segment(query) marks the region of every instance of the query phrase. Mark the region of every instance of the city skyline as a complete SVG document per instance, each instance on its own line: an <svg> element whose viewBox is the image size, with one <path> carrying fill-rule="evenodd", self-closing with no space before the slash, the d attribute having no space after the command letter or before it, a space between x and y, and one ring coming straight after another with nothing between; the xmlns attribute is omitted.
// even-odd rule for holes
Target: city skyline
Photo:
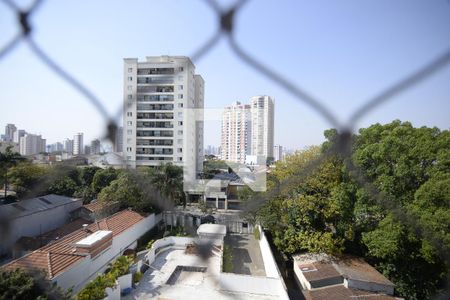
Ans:
<svg viewBox="0 0 450 300"><path fill-rule="evenodd" d="M327 3L325 10L323 3L291 2L285 5L292 8L287 10L270 1L248 2L237 16L236 39L251 55L317 97L342 120L346 120L354 110L379 91L424 65L449 47L450 24L448 0L425 4L419 1L379 1L371 3ZM108 112L114 116L121 107L122 83L122 58L131 56L142 58L148 55L191 55L216 30L215 16L203 2L181 3L168 1L148 4L139 1L134 4L153 9L149 19L145 8L135 11L134 6L98 2L92 3L87 11L76 2L58 3L45 3L33 16L35 39L53 59L99 97ZM0 123L14 123L47 137L49 143L57 142L66 136L65 132L85 132L87 141L106 136L106 122L90 103L38 61L23 43L0 61L0 75L4 88L2 94L3 112L0 116ZM205 108L221 108L233 101L240 101L256 94L272 94L278 105L275 117L275 144L299 149L323 142L323 131L331 126L315 111L240 61L230 50L226 42L222 42L199 60L194 62L207 83L205 87ZM450 122L445 112L450 110L450 88L446 82L450 75L450 68L444 68L424 82L370 113L358 123L356 127L364 127L377 122L386 123L396 119L410 121L416 126L436 126L442 129L450 128ZM4 43L16 30L15 16L4 8L0 13L0 25L7 30L0 42ZM205 122L205 144L220 145L220 122ZM147 19L149 28L157 28L157 34L152 34L152 43L144 42L141 37L149 33L138 25L142 17ZM129 21L124 25L115 24L118 13ZM71 39L62 44L60 37L70 30ZM164 23L169 13L172 21L162 27L156 25ZM19 82L27 82L26 90L19 87ZM98 11L104 12L99 23ZM83 15L83 23L79 22L79 15ZM233 2L224 2L224 8ZM252 32L265 32L257 36ZM297 129L292 137L292 128ZM196 15L206 16L199 19Z"/></svg>

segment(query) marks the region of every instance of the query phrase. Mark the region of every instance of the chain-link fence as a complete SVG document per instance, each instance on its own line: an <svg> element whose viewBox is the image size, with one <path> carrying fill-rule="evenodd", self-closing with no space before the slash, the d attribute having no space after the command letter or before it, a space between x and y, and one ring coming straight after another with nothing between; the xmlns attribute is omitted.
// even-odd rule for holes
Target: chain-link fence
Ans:
<svg viewBox="0 0 450 300"><path fill-rule="evenodd" d="M286 186L300 183L328 158L337 155L342 158L353 179L383 208L393 213L397 220L409 225L419 237L423 237L439 251L439 256L450 265L450 253L446 253L440 241L436 239L434 234L421 226L416 219L406 214L400 205L391 201L387 201L388 197L378 190L374 185L354 163L351 158L353 141L353 133L356 128L356 123L374 109L396 99L398 95L421 83L435 73L446 67L450 60L450 49L428 62L424 62L422 67L398 81L380 91L372 98L361 101L362 105L352 113L349 119L344 123L340 122L334 112L304 89L273 69L253 57L251 53L246 52L236 40L235 33L240 29L236 27L236 20L241 10L249 1L237 1L235 5L226 10L213 0L204 0L216 17L218 26L216 32L190 56L193 62L197 62L215 47L221 39L225 39L233 52L243 65L249 66L257 73L265 77L288 92L297 100L309 106L328 122L329 126L338 129L338 134L331 148L300 170L292 177L284 182L280 182L277 187L248 202L245 208L245 212L255 212ZM10 0L3 0L4 4L17 15L17 25L21 32L0 49L0 63L21 44L26 44L36 58L82 95L97 111L104 121L108 139L115 145L116 141L118 125L122 117L123 107L119 108L117 114L110 114L93 92L82 84L48 55L35 40L33 34L34 28L30 21L36 11L40 8L43 1L37 0L27 9L23 10L14 2ZM164 210L171 210L173 206L168 199L160 195L144 181L138 185L155 200L155 205ZM443 294L439 295L436 299L448 299L450 295L450 288ZM8 224L2 219L2 228L7 230ZM139 177L132 169L128 171L132 172ZM57 173L56 178L63 175Z"/></svg>

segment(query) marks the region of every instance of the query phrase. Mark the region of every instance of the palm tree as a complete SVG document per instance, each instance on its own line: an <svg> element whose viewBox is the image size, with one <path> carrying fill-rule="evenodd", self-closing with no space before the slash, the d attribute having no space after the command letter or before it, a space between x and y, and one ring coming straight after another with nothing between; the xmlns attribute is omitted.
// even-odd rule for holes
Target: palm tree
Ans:
<svg viewBox="0 0 450 300"><path fill-rule="evenodd" d="M167 197L176 204L177 203L182 202L184 207L186 206L186 201L185 196L183 190L183 170L181 167L173 165L172 163L167 163L149 169L148 174L150 178L151 183L159 190L162 195Z"/></svg>
<svg viewBox="0 0 450 300"><path fill-rule="evenodd" d="M13 146L7 146L5 151L4 153L0 152L0 169L4 170L4 200L2 201L5 201L7 197L8 179L8 169L15 165L20 161L22 161L26 159L19 154L20 153L15 152L12 150Z"/></svg>

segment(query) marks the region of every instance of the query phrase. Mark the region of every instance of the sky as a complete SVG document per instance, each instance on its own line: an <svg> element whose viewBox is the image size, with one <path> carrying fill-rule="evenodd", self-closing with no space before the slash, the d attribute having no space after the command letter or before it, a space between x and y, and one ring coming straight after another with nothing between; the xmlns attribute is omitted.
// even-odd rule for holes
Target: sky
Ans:
<svg viewBox="0 0 450 300"><path fill-rule="evenodd" d="M318 99L344 124L354 111L379 92L450 49L450 0L419 1L411 0L284 1L266 0L253 0L244 5L235 17L235 37L240 46L253 57ZM217 16L202 0L126 1L67 1L46 0L32 17L33 36L37 44L59 64L96 95L111 115L116 115L122 106L123 72L123 57L133 57L144 60L146 56L171 55L192 55L217 29ZM83 131L86 143L105 134L105 120L89 101L40 62L24 42L0 61L0 129L10 122L29 132L42 134L49 145ZM267 94L275 98L275 143L290 149L300 149L323 142L323 131L333 126L316 111L281 87L247 65L235 55L224 37L219 43L195 63L196 71L205 79L205 108L222 108L235 101L248 102L251 96ZM375 123L388 123L395 119L412 122L414 126L436 126L442 129L450 129L450 64L431 77L368 113L357 122L356 128L368 126ZM15 14L0 1L0 48L18 32ZM220 145L220 122L206 122L204 145ZM229 7L234 1L218 1L223 8ZM28 7L30 1L16 1L22 7Z"/></svg>

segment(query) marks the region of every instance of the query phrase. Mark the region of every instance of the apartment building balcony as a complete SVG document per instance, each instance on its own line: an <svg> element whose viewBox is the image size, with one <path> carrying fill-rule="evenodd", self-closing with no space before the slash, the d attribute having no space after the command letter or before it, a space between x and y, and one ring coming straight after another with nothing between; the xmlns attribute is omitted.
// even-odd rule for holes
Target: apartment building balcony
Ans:
<svg viewBox="0 0 450 300"><path fill-rule="evenodd" d="M172 111L174 107L173 104L137 104L137 110L150 110L154 111L154 110L158 111L162 111L164 110L168 111Z"/></svg>
<svg viewBox="0 0 450 300"><path fill-rule="evenodd" d="M169 148L137 148L136 150L136 154L143 155L173 155L173 149Z"/></svg>
<svg viewBox="0 0 450 300"><path fill-rule="evenodd" d="M161 157L143 156L137 156L136 159L138 161L174 161L173 157L171 156Z"/></svg>
<svg viewBox="0 0 450 300"><path fill-rule="evenodd" d="M137 92L140 93L173 93L174 91L174 87L169 85L170 86L154 86L138 85L137 88Z"/></svg>
<svg viewBox="0 0 450 300"><path fill-rule="evenodd" d="M174 96L172 95L164 95L159 94L155 95L137 95L137 102L165 102L165 101L169 102L174 101Z"/></svg>
<svg viewBox="0 0 450 300"><path fill-rule="evenodd" d="M138 146L173 146L173 140L171 139L137 139L136 144Z"/></svg>
<svg viewBox="0 0 450 300"><path fill-rule="evenodd" d="M138 85L145 84L173 84L174 82L174 80L172 76L162 76L158 77L138 77L137 79L137 83Z"/></svg>
<svg viewBox="0 0 450 300"><path fill-rule="evenodd" d="M145 130L138 130L137 133L137 137L173 137L173 131L155 130L143 131Z"/></svg>
<svg viewBox="0 0 450 300"><path fill-rule="evenodd" d="M174 127L172 123L173 122L143 122L139 121L138 123L137 121L137 127L138 129L143 128L143 129L148 128L172 128Z"/></svg>
<svg viewBox="0 0 450 300"><path fill-rule="evenodd" d="M137 118L138 120L145 119L172 119L174 118L173 113L137 113Z"/></svg>
<svg viewBox="0 0 450 300"><path fill-rule="evenodd" d="M173 75L175 72L174 68L139 68L137 72L137 75Z"/></svg>

